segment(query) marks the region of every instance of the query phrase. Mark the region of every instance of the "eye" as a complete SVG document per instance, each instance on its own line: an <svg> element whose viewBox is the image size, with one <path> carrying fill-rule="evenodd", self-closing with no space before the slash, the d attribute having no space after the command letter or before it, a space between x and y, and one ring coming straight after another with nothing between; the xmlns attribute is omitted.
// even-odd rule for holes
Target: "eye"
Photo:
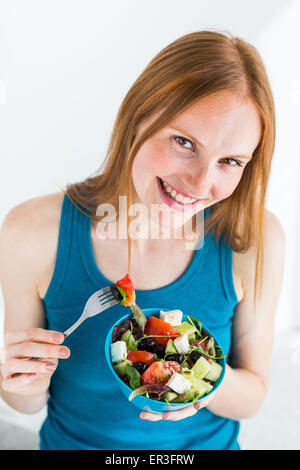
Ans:
<svg viewBox="0 0 300 470"><path fill-rule="evenodd" d="M235 166L243 167L245 165L242 165L241 161L237 160L238 159L228 158L224 158L220 161L223 162L228 166L234 167Z"/></svg>
<svg viewBox="0 0 300 470"><path fill-rule="evenodd" d="M194 150L194 146L192 142L188 139L184 137L180 136L174 136L175 141L182 147L186 148L187 149ZM190 144L190 147L186 147L185 144L188 143Z"/></svg>

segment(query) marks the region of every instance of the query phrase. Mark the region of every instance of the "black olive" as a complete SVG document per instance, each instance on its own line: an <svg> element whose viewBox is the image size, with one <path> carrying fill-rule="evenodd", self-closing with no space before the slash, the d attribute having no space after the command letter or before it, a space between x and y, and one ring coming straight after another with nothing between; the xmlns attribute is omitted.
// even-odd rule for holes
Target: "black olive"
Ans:
<svg viewBox="0 0 300 470"><path fill-rule="evenodd" d="M133 367L135 367L137 371L141 374L148 368L148 364L141 361L138 361L133 364Z"/></svg>
<svg viewBox="0 0 300 470"><path fill-rule="evenodd" d="M178 363L182 363L184 359L184 355L183 354L175 353L170 353L172 354L168 354L165 359L167 361L177 361Z"/></svg>
<svg viewBox="0 0 300 470"><path fill-rule="evenodd" d="M154 353L160 358L164 358L165 353L165 349L166 349L165 345L161 344L156 344L155 348L154 349Z"/></svg>
<svg viewBox="0 0 300 470"><path fill-rule="evenodd" d="M136 339L140 339L143 335L143 333L141 329L137 323L136 320L132 319L134 320L130 320L130 322L132 326L132 334L135 340Z"/></svg>
<svg viewBox="0 0 300 470"><path fill-rule="evenodd" d="M137 348L140 350L146 351L149 352L153 352L156 345L156 344L153 338L148 337L150 338L145 338L138 342L138 344Z"/></svg>
<svg viewBox="0 0 300 470"><path fill-rule="evenodd" d="M202 354L200 352L196 351L192 351L191 355L190 355L193 362L193 363L197 363L195 362L200 358Z"/></svg>
<svg viewBox="0 0 300 470"><path fill-rule="evenodd" d="M118 289L115 284L111 284L110 287L111 292L113 296L114 296L116 300L121 301L122 301L123 297L119 290Z"/></svg>

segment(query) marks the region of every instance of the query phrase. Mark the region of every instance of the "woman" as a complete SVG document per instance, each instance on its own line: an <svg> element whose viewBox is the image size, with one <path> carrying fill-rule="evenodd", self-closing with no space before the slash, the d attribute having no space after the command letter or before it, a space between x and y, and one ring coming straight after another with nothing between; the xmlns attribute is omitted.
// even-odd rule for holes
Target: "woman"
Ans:
<svg viewBox="0 0 300 470"><path fill-rule="evenodd" d="M268 387L275 312L282 282L284 247L284 234L278 219L264 208L275 137L275 123L273 99L265 69L256 49L241 39L210 31L199 31L179 38L160 52L149 64L128 92L118 112L106 158L100 172L80 183L69 185L65 191L27 201L12 209L4 219L1 238L1 274L6 310L1 394L5 401L20 412L31 413L40 409L48 402L48 416L41 429L41 449L239 449L238 439L239 421L258 412ZM228 360L224 380L216 392L198 405L190 405L183 410L159 414L138 411L122 396L105 363L103 347L106 334L112 323L124 313L124 307L117 305L85 322L65 341L62 332L77 320L87 299L93 292L123 278L132 257L130 274L136 288L137 304L142 308L157 306L167 309L178 309L198 317L220 340ZM109 203L116 209L118 229L123 215L118 206L119 195L128 196L127 205L137 203L148 209L148 222L154 223L161 233L167 228L174 230L169 238L132 238L130 246L126 237L99 236L99 206ZM191 249L186 249L186 241L194 230L197 213L205 216L205 239L196 238ZM168 211L169 219L150 215L153 204L162 204ZM27 361L25 357L41 357L44 361ZM187 229L183 237L177 236L182 228Z"/></svg>

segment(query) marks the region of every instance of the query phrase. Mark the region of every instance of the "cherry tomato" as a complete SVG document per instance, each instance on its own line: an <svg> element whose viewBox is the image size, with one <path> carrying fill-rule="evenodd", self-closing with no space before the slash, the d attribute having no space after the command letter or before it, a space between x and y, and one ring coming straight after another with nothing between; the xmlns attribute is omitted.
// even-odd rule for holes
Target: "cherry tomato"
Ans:
<svg viewBox="0 0 300 470"><path fill-rule="evenodd" d="M174 371L180 372L181 368L180 364L175 361L157 361L159 362L154 362L145 370L141 376L141 380L145 383L159 383L164 384L168 382Z"/></svg>
<svg viewBox="0 0 300 470"><path fill-rule="evenodd" d="M162 320L154 316L150 316L147 321L145 328L145 335L166 335L166 338L160 337L153 337L154 341L158 344L166 345L171 336L173 340L177 336L179 336L179 332L169 323Z"/></svg>

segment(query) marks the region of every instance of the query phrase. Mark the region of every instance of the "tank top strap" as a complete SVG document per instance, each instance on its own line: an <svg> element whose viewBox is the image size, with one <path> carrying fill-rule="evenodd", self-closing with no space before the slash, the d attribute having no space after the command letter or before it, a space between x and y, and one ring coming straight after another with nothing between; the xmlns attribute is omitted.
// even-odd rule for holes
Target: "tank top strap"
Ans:
<svg viewBox="0 0 300 470"><path fill-rule="evenodd" d="M61 211L59 233L59 234L55 266L51 281L49 285L46 293L43 299L44 303L49 306L54 302L62 286L69 261L72 253L71 246L72 237L75 231L74 229L75 221L75 207L66 195L64 195Z"/></svg>
<svg viewBox="0 0 300 470"><path fill-rule="evenodd" d="M223 289L227 300L232 309L234 309L238 303L238 300L234 284L233 271L233 251L231 246L225 238L223 234L220 239L219 248L219 256L220 276L222 284Z"/></svg>

